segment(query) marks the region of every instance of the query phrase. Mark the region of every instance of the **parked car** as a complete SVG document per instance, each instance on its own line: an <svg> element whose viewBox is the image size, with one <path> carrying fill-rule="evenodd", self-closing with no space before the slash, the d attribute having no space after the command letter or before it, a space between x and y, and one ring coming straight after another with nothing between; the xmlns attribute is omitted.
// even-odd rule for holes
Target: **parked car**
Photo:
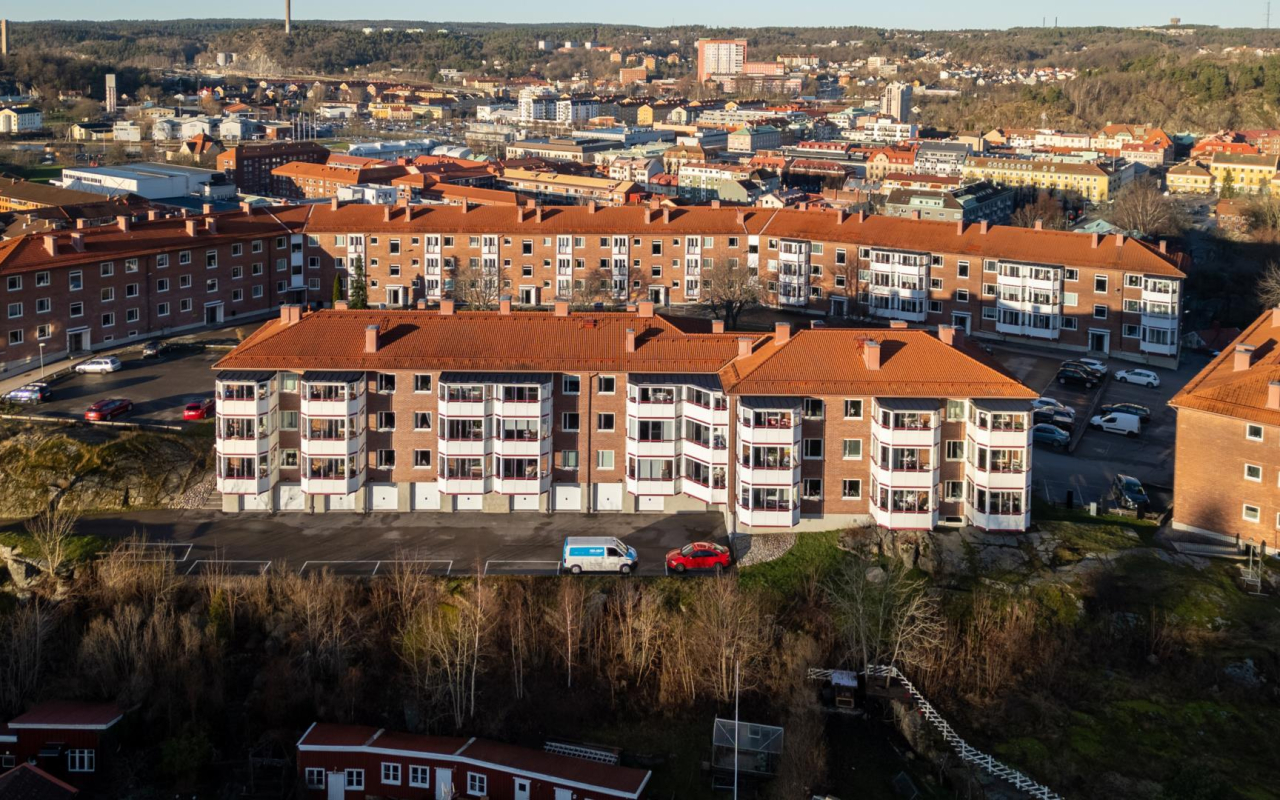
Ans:
<svg viewBox="0 0 1280 800"><path fill-rule="evenodd" d="M1143 385L1154 388L1160 386L1160 379L1154 372L1144 369L1131 369L1127 370L1121 370L1116 373L1115 380L1126 383L1133 383Z"/></svg>
<svg viewBox="0 0 1280 800"><path fill-rule="evenodd" d="M122 365L119 359L114 356L108 356L89 359L75 366L76 373L85 374L95 373L99 374L115 372L121 369Z"/></svg>
<svg viewBox="0 0 1280 800"><path fill-rule="evenodd" d="M1109 369L1108 365L1104 362L1097 359L1085 357L1076 359L1074 360L1089 367L1103 374L1107 373Z"/></svg>
<svg viewBox="0 0 1280 800"><path fill-rule="evenodd" d="M1074 419L1075 413L1075 409L1062 403L1056 399L1048 397L1041 397L1031 402L1032 410L1049 409L1070 415Z"/></svg>
<svg viewBox="0 0 1280 800"><path fill-rule="evenodd" d="M52 393L47 384L40 382L34 382L14 389L5 394L4 399L16 403L40 403L50 398Z"/></svg>
<svg viewBox="0 0 1280 800"><path fill-rule="evenodd" d="M1071 367L1063 367L1058 372L1056 376L1057 382L1062 385L1066 385L1070 384L1083 386L1088 389L1092 389L1098 382L1098 376L1094 373Z"/></svg>
<svg viewBox="0 0 1280 800"><path fill-rule="evenodd" d="M142 352L142 357L145 359L158 358L170 350L170 346L166 343L156 340L145 342Z"/></svg>
<svg viewBox="0 0 1280 800"><path fill-rule="evenodd" d="M681 574L687 570L696 570L713 569L718 571L730 565L731 551L725 546L708 542L693 542L681 548L671 550L666 555L666 566L673 571Z"/></svg>
<svg viewBox="0 0 1280 800"><path fill-rule="evenodd" d="M560 568L574 574L578 574L585 570L619 572L625 575L633 571L638 565L638 555L634 548L628 546L615 537L607 537L572 536L566 538Z"/></svg>
<svg viewBox="0 0 1280 800"><path fill-rule="evenodd" d="M130 400L123 398L114 398L97 401L86 410L84 418L89 421L97 421L108 420L132 410L133 405Z"/></svg>
<svg viewBox="0 0 1280 800"><path fill-rule="evenodd" d="M1106 414L1118 412L1121 413L1131 414L1138 417L1143 424L1148 423L1151 418L1151 412L1148 407L1135 403L1122 402L1118 403L1103 404L1100 408L1101 413Z"/></svg>
<svg viewBox="0 0 1280 800"><path fill-rule="evenodd" d="M1070 368L1079 370L1093 375L1100 380L1106 377L1106 372L1097 368L1086 362L1081 360L1068 360L1061 363L1060 368Z"/></svg>
<svg viewBox="0 0 1280 800"><path fill-rule="evenodd" d="M1074 417L1066 414L1056 409L1039 409L1032 412L1032 422L1035 424L1049 424L1059 428L1065 431L1070 432L1074 424Z"/></svg>
<svg viewBox="0 0 1280 800"><path fill-rule="evenodd" d="M215 403L213 398L208 398L203 400L186 404L183 413L183 419L188 421L197 420L203 420L211 417L214 412Z"/></svg>
<svg viewBox="0 0 1280 800"><path fill-rule="evenodd" d="M1138 436L1141 431L1141 420L1133 414L1117 413L1095 415L1090 422L1090 426L1107 432L1133 437Z"/></svg>
<svg viewBox="0 0 1280 800"><path fill-rule="evenodd" d="M1045 423L1034 424L1032 431L1032 443L1042 443L1057 447L1066 447L1070 442L1071 437L1067 432L1053 425Z"/></svg>
<svg viewBox="0 0 1280 800"><path fill-rule="evenodd" d="M1144 487L1137 479L1126 475L1118 474L1113 478L1112 489L1112 496L1121 507L1139 511L1146 511L1149 506L1149 499Z"/></svg>

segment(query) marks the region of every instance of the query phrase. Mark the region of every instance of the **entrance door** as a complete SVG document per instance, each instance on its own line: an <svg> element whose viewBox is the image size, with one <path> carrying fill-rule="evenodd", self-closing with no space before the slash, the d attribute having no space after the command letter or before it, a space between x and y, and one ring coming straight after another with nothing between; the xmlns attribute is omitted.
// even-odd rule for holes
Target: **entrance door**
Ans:
<svg viewBox="0 0 1280 800"><path fill-rule="evenodd" d="M223 321L223 307L222 303L216 303L214 304L209 304L205 306L205 325L220 325Z"/></svg>
<svg viewBox="0 0 1280 800"><path fill-rule="evenodd" d="M649 300L658 306L665 306L666 288L659 286L651 286L649 289Z"/></svg>
<svg viewBox="0 0 1280 800"><path fill-rule="evenodd" d="M530 800L530 780L521 778L514 778L514 800Z"/></svg>
<svg viewBox="0 0 1280 800"><path fill-rule="evenodd" d="M970 333L970 325L971 315L966 313L960 313L956 312L952 314L952 325L961 329L966 335Z"/></svg>
<svg viewBox="0 0 1280 800"><path fill-rule="evenodd" d="M389 286L387 289L387 304L393 308L400 308L403 304L403 287L399 286Z"/></svg>
<svg viewBox="0 0 1280 800"><path fill-rule="evenodd" d="M556 787L555 790L555 795L554 800L573 800L573 793L570 789L560 788Z"/></svg>
<svg viewBox="0 0 1280 800"><path fill-rule="evenodd" d="M326 783L326 800L344 800L346 791L346 779L345 772L341 771L328 772Z"/></svg>
<svg viewBox="0 0 1280 800"><path fill-rule="evenodd" d="M1109 331L1090 329L1089 334L1089 347L1090 351L1105 354L1109 352Z"/></svg>
<svg viewBox="0 0 1280 800"><path fill-rule="evenodd" d="M847 316L847 299L843 297L830 297L830 316L837 317L843 317Z"/></svg>
<svg viewBox="0 0 1280 800"><path fill-rule="evenodd" d="M72 354L76 353L87 352L90 347L90 336L87 329L79 329L81 330L68 331L67 336L68 347L68 352Z"/></svg>
<svg viewBox="0 0 1280 800"><path fill-rule="evenodd" d="M436 800L452 800L453 796L452 770L445 768L436 768L435 773L435 779L436 783L435 796Z"/></svg>
<svg viewBox="0 0 1280 800"><path fill-rule="evenodd" d="M520 303L523 305L537 305L537 287L525 286L521 286L519 291L520 293Z"/></svg>

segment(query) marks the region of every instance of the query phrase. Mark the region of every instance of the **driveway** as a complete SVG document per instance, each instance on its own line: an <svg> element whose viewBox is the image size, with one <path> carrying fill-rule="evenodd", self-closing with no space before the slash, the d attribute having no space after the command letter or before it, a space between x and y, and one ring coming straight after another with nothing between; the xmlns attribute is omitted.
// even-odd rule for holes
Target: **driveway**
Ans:
<svg viewBox="0 0 1280 800"><path fill-rule="evenodd" d="M144 552L172 554L180 573L195 574L215 567L238 573L259 573L273 566L305 573L327 568L339 574L371 576L395 567L396 561L412 561L431 574L556 574L564 538L571 535L616 536L637 549L640 559L639 575L658 576L665 574L664 558L667 551L693 541L729 542L720 513L664 515L486 514L377 513L366 515L333 512L319 515L292 513L231 515L205 510L144 512L84 517L78 523L79 532L117 540L137 535L148 543L139 546Z"/></svg>

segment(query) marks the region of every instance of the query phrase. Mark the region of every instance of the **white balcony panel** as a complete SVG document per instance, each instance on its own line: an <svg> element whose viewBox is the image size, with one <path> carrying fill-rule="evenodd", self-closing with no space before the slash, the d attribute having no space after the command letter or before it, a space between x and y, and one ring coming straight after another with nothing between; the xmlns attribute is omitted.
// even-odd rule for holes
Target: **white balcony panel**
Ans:
<svg viewBox="0 0 1280 800"><path fill-rule="evenodd" d="M799 524L800 514L798 504L795 508L788 510L775 510L749 509L738 506L738 518L741 523L753 527L789 528Z"/></svg>

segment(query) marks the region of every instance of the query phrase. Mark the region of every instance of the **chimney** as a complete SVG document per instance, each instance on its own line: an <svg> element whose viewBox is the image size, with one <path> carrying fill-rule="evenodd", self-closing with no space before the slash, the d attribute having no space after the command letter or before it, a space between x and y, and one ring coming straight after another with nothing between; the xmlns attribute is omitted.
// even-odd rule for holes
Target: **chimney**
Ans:
<svg viewBox="0 0 1280 800"><path fill-rule="evenodd" d="M661 204L658 198L655 197L650 199L649 204L649 209L655 211L659 209Z"/></svg>
<svg viewBox="0 0 1280 800"><path fill-rule="evenodd" d="M1162 239L1158 243L1158 249L1161 254L1167 254L1168 252L1167 241Z"/></svg>
<svg viewBox="0 0 1280 800"><path fill-rule="evenodd" d="M119 231L128 232L130 229L130 217L123 215L119 215L116 220Z"/></svg>
<svg viewBox="0 0 1280 800"><path fill-rule="evenodd" d="M664 208L662 212L662 217L664 225L670 222L670 208Z"/></svg>
<svg viewBox="0 0 1280 800"><path fill-rule="evenodd" d="M212 214L214 211L214 205L207 203L202 205L202 213L207 215L208 214Z"/></svg>
<svg viewBox="0 0 1280 800"><path fill-rule="evenodd" d="M1235 346L1234 355L1234 371L1243 371L1250 368L1253 354L1256 349L1253 345L1239 344Z"/></svg>
<svg viewBox="0 0 1280 800"><path fill-rule="evenodd" d="M636 331L632 328L628 328L626 331L626 353L634 353L636 350Z"/></svg>
<svg viewBox="0 0 1280 800"><path fill-rule="evenodd" d="M944 324L938 326L938 339L944 344L953 347L956 343L955 339L958 327Z"/></svg>
<svg viewBox="0 0 1280 800"><path fill-rule="evenodd" d="M736 215L736 223L739 225L744 225L746 218L746 212L742 209L738 209Z"/></svg>
<svg viewBox="0 0 1280 800"><path fill-rule="evenodd" d="M568 317L570 314L569 302L565 301L556 301L554 308L556 317Z"/></svg>
<svg viewBox="0 0 1280 800"><path fill-rule="evenodd" d="M911 213L911 219L916 220L920 220L921 218L919 210L912 210Z"/></svg>
<svg viewBox="0 0 1280 800"><path fill-rule="evenodd" d="M597 209L597 205L595 199L589 201L587 205L588 213L592 215L596 213Z"/></svg>
<svg viewBox="0 0 1280 800"><path fill-rule="evenodd" d="M57 237L54 235L45 235L43 238L43 243L45 251L51 256L57 256Z"/></svg>
<svg viewBox="0 0 1280 800"><path fill-rule="evenodd" d="M1126 237L1122 234L1117 234L1115 243L1117 248L1123 247Z"/></svg>
<svg viewBox="0 0 1280 800"><path fill-rule="evenodd" d="M860 210L858 213L858 221L860 224L865 222L866 216L865 210Z"/></svg>
<svg viewBox="0 0 1280 800"><path fill-rule="evenodd" d="M1272 308L1272 327L1280 327L1280 306Z"/></svg>
<svg viewBox="0 0 1280 800"><path fill-rule="evenodd" d="M463 197L463 200L459 207L461 213L465 215L465 214L469 213L470 207L471 207L469 201Z"/></svg>
<svg viewBox="0 0 1280 800"><path fill-rule="evenodd" d="M390 222L392 209L391 206L383 205L383 222Z"/></svg>
<svg viewBox="0 0 1280 800"><path fill-rule="evenodd" d="M151 221L155 221L161 219L163 215L159 210L152 209L147 211L147 219Z"/></svg>
<svg viewBox="0 0 1280 800"><path fill-rule="evenodd" d="M197 221L194 219L187 219L185 222L185 230L187 235L193 237L197 235Z"/></svg>
<svg viewBox="0 0 1280 800"><path fill-rule="evenodd" d="M538 205L534 210L534 219L535 223L541 224L543 221L543 215L544 211L542 206Z"/></svg>
<svg viewBox="0 0 1280 800"><path fill-rule="evenodd" d="M965 228L964 219L958 219L956 226L956 235L963 235Z"/></svg>
<svg viewBox="0 0 1280 800"><path fill-rule="evenodd" d="M425 298L419 298L415 303L415 307L417 310L421 310L425 311L427 307L427 302Z"/></svg>
<svg viewBox="0 0 1280 800"><path fill-rule="evenodd" d="M253 206L249 202L245 201L239 204L241 213L247 215L253 215Z"/></svg>
<svg viewBox="0 0 1280 800"><path fill-rule="evenodd" d="M982 220L980 223L980 234L985 235L988 233L990 225L988 220Z"/></svg>
<svg viewBox="0 0 1280 800"><path fill-rule="evenodd" d="M653 301L641 301L637 303L636 313L638 318L653 318L655 305Z"/></svg>
<svg viewBox="0 0 1280 800"><path fill-rule="evenodd" d="M780 346L785 344L790 340L792 332L792 327L790 323L786 322L777 322L775 325L775 331L774 342L775 346Z"/></svg>
<svg viewBox="0 0 1280 800"><path fill-rule="evenodd" d="M84 233L75 232L70 235L71 243L76 252L82 253L85 249L84 238Z"/></svg>
<svg viewBox="0 0 1280 800"><path fill-rule="evenodd" d="M512 311L512 300L510 296L504 296L500 299L499 308L501 315L511 315Z"/></svg>
<svg viewBox="0 0 1280 800"><path fill-rule="evenodd" d="M868 339L864 341L863 355L865 368L871 371L878 371L881 366L881 347L878 341Z"/></svg>
<svg viewBox="0 0 1280 800"><path fill-rule="evenodd" d="M724 320L713 320L711 324L712 326L712 333L719 334L723 334L725 331L725 324Z"/></svg>
<svg viewBox="0 0 1280 800"><path fill-rule="evenodd" d="M737 339L738 345L738 353L737 358L744 358L750 356L752 353L754 340L749 337L740 337Z"/></svg>
<svg viewBox="0 0 1280 800"><path fill-rule="evenodd" d="M88 220L82 217L76 220L76 229L84 229L89 227Z"/></svg>
<svg viewBox="0 0 1280 800"><path fill-rule="evenodd" d="M210 234L217 234L217 217L209 217L206 221L206 228Z"/></svg>
<svg viewBox="0 0 1280 800"><path fill-rule="evenodd" d="M711 202L711 207L717 209L721 208L721 201L718 199L713 199Z"/></svg>
<svg viewBox="0 0 1280 800"><path fill-rule="evenodd" d="M344 300L334 301L333 308L336 310L348 310L349 306L348 301Z"/></svg>
<svg viewBox="0 0 1280 800"><path fill-rule="evenodd" d="M1096 249L1100 246L1100 234L1096 233L1091 233L1091 248Z"/></svg>
<svg viewBox="0 0 1280 800"><path fill-rule="evenodd" d="M1280 410L1280 381L1273 381L1268 383L1268 389L1267 408L1273 410Z"/></svg>
<svg viewBox="0 0 1280 800"><path fill-rule="evenodd" d="M906 321L898 320L892 320L890 323L890 329L908 329L908 324Z"/></svg>
<svg viewBox="0 0 1280 800"><path fill-rule="evenodd" d="M454 315L455 307L454 299L441 299L439 306L439 314L442 316L450 316Z"/></svg>
<svg viewBox="0 0 1280 800"><path fill-rule="evenodd" d="M339 208L339 200L336 196L331 199L330 207L331 211L337 211Z"/></svg>
<svg viewBox="0 0 1280 800"><path fill-rule="evenodd" d="M1039 231L1043 230L1043 219L1036 219L1034 225L1035 230Z"/></svg>
<svg viewBox="0 0 1280 800"><path fill-rule="evenodd" d="M285 304L280 307L280 320L287 326L291 326L300 321L302 314L302 306L294 304Z"/></svg>
<svg viewBox="0 0 1280 800"><path fill-rule="evenodd" d="M379 348L379 329L378 325L368 325L365 329L365 338L364 353L376 353Z"/></svg>

